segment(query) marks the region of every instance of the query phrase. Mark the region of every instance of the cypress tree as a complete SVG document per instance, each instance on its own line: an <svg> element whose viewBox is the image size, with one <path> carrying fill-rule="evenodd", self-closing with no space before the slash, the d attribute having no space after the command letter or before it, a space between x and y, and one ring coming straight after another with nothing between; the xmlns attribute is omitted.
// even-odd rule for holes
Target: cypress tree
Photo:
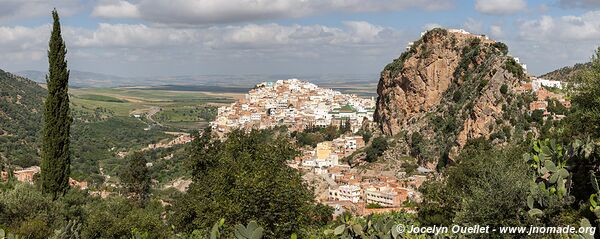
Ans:
<svg viewBox="0 0 600 239"><path fill-rule="evenodd" d="M54 22L49 44L48 58L49 60L49 72L46 77L48 93L45 103L42 147L41 178L41 184L43 192L53 195L54 199L64 194L68 189L69 185L68 183L70 171L70 129L72 121L69 107L68 84L69 73L65 56L67 52L66 47L61 35L61 28L57 11L53 9L52 14Z"/></svg>

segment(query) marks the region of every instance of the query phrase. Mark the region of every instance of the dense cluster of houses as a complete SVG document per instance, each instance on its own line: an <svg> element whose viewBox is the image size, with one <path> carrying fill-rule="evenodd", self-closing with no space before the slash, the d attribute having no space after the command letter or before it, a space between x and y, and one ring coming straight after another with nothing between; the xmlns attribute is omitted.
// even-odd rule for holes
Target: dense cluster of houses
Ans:
<svg viewBox="0 0 600 239"><path fill-rule="evenodd" d="M300 131L309 127L323 127L331 125L341 125L350 122L352 130L356 132L361 127L364 120L372 120L376 100L362 98L355 95L342 94L341 92L329 89L320 88L314 84L296 79L288 80L279 80L275 82L266 82L259 84L241 99L228 106L219 107L216 119L210 125L220 134L224 134L236 128L249 129L266 129L278 126L286 126L292 131Z"/></svg>
<svg viewBox="0 0 600 239"><path fill-rule="evenodd" d="M327 173L328 168L336 166L340 166L339 160L345 157L349 156L357 150L365 146L365 142L362 136L349 136L345 135L330 141L319 142L314 149L304 149L301 156L297 157L294 162L289 165L295 168L300 168L317 173Z"/></svg>
<svg viewBox="0 0 600 239"><path fill-rule="evenodd" d="M377 171L369 173L359 172L341 161L345 157L349 156L361 148L365 147L365 142L362 136L344 135L333 140L319 143L314 149L310 148L303 150L301 155L295 158L289 165L306 173L310 172L323 178L327 182L326 195L318 196L317 200L336 209L334 215L338 215L343 212L349 212L360 215L373 213L406 210L412 210L404 206L406 201L420 202L420 195L417 190L427 178L426 174L431 171L422 172L422 174L407 177L402 173L398 175L385 175Z"/></svg>
<svg viewBox="0 0 600 239"><path fill-rule="evenodd" d="M411 211L412 209L405 204L408 202L421 202L421 196L417 189L427 180L428 176L424 174L415 175L406 177L387 176L362 174L343 167L335 167L330 170L328 175L336 184L328 188L328 196L326 200L322 200L322 203L332 206L336 209L334 215L348 211L358 215L362 215L379 212L402 211Z"/></svg>
<svg viewBox="0 0 600 239"><path fill-rule="evenodd" d="M564 83L560 81L548 80L540 78L531 77L531 81L522 84L517 91L528 92L533 92L537 100L532 101L529 106L530 113L539 110L543 110L543 118L551 117L556 120L560 120L566 116L559 114L554 114L548 111L548 99L554 99L567 108L571 108L571 102L562 94L549 90L550 89L555 89L559 91L563 89Z"/></svg>

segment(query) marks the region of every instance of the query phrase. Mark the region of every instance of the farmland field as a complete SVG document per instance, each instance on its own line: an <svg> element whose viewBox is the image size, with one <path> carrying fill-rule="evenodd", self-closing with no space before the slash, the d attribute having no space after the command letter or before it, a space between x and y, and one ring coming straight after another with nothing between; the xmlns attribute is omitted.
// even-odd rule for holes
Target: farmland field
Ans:
<svg viewBox="0 0 600 239"><path fill-rule="evenodd" d="M126 88L95 88L71 89L71 100L74 107L74 111L79 112L82 117L86 115L93 118L126 117L136 117L145 122L151 124L159 125L173 131L187 131L206 127L208 122L214 118L217 106L233 102L234 98L239 97L240 93L233 92L229 93L219 92L220 93L158 89L147 87L130 87Z"/></svg>

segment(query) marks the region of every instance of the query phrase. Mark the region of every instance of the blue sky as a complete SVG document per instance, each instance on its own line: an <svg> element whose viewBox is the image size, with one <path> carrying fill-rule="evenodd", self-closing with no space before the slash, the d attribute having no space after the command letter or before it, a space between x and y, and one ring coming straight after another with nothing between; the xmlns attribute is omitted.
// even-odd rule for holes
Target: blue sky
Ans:
<svg viewBox="0 0 600 239"><path fill-rule="evenodd" d="M529 72L537 75L564 66L587 61L600 44L600 0L313 0L63 0L0 0L0 53L4 56L0 61L0 68L11 71L32 70L47 70L46 51L51 22L50 11L56 6L62 18L63 34L69 50L68 57L71 69L125 76L148 76L226 74L372 74L376 76L384 66L402 52L407 42L416 40L420 32L433 27L461 28L477 34L485 34L508 45L512 53L528 65Z"/></svg>

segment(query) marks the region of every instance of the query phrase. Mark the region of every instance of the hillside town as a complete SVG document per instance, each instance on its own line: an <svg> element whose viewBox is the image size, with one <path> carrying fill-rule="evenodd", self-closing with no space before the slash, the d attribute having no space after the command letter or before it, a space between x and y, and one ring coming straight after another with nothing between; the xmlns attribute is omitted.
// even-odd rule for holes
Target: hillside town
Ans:
<svg viewBox="0 0 600 239"><path fill-rule="evenodd" d="M571 102L566 98L563 92L564 82L544 79L531 76L529 82L522 83L520 87L516 90L520 92L530 92L534 94L535 99L531 102L529 106L529 110L531 114L536 111L541 111L544 119L560 120L566 116L563 114L548 111L549 104L548 100L555 100L567 109L571 107Z"/></svg>
<svg viewBox="0 0 600 239"><path fill-rule="evenodd" d="M349 121L353 132L359 131L365 119L371 121L374 113L375 102L373 98L367 99L352 95L344 94L335 90L320 88L314 84L296 79L280 80L274 82L264 82L257 85L243 98L228 106L219 107L216 119L211 124L218 134L223 135L234 129L266 129L278 126L287 126L290 131L301 131L308 127L323 127L331 125L342 125Z"/></svg>

